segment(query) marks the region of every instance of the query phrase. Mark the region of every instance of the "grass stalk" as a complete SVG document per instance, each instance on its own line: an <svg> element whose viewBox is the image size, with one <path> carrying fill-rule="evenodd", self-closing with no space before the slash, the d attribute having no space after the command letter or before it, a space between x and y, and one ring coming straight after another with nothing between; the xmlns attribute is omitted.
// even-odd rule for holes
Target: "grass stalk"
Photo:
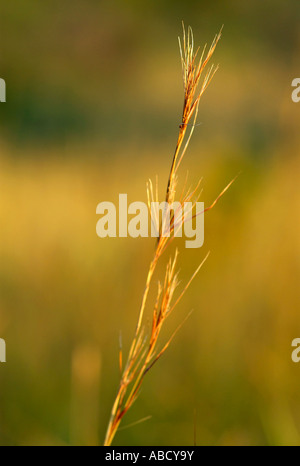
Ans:
<svg viewBox="0 0 300 466"><path fill-rule="evenodd" d="M143 325L144 315L148 301L148 297L157 265L162 255L174 237L174 233L181 225L175 224L175 218L174 213L170 220L170 237L160 234L156 243L154 254L149 266L145 286L134 335L129 351L126 363L123 369L117 394L112 409L105 438L104 445L110 446L122 420L137 398L142 384L146 375L167 349L181 325L176 330L171 337L160 350L157 348L161 330L167 319L183 296L205 261L207 256L202 262L183 289L173 304L174 293L178 285L178 276L176 270L178 254L177 249L173 259L169 259L166 269L163 283L158 282L158 287L156 299L152 314L152 325L150 334L146 336ZM184 99L182 117L171 165L167 184L165 200L170 206L175 199L178 169L187 149L196 124L199 103L202 96L218 68L213 65L207 68L221 35L221 31L214 39L208 51L204 48L198 60L199 48L195 51L192 29L188 27L187 32L183 25L183 38L179 40L184 86ZM180 198L181 206L192 199L195 204L198 193L198 186L193 190L188 190L183 192ZM149 210L151 202L158 201L157 182L155 193L150 180L147 189ZM223 193L228 189L228 185L209 208L213 207ZM207 70L203 79L203 73L206 68ZM123 360L122 354L118 357ZM180 222L184 223L184 217Z"/></svg>

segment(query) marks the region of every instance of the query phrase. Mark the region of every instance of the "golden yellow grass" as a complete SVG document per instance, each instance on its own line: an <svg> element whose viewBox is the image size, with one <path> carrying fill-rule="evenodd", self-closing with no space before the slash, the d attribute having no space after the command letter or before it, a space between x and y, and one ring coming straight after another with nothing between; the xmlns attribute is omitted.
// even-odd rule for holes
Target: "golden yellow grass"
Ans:
<svg viewBox="0 0 300 466"><path fill-rule="evenodd" d="M192 281L199 271L206 258L200 264L177 298L174 300L174 293L178 285L178 274L176 270L178 251L176 250L174 258L168 261L164 278L162 282L158 281L158 290L152 314L151 330L149 335L145 334L143 320L153 276L161 257L171 241L178 226L175 222L175 215L173 211L170 221L170 236L165 236L160 232L156 245L152 261L150 263L134 336L124 368L122 367L123 359L122 348L120 348L119 360L122 373L116 398L113 405L104 443L107 446L111 444L122 420L137 398L142 384L146 375L164 353L180 327L176 330L168 341L159 349L160 336L161 330L167 319L183 296ZM198 108L201 97L207 88L217 69L214 65L210 66L202 79L203 72L207 68L221 35L216 35L206 54L206 46L200 55L198 47L195 51L192 29L188 27L187 33L183 25L183 40L179 42L183 75L184 93L184 99L182 117L167 185L165 200L170 206L175 200L178 172L179 167L188 147L197 120ZM200 181L194 190L184 188L179 201L182 208L186 202L196 203L199 197L198 190ZM157 193L159 187L153 188L151 180L148 184L148 197L149 211L153 201L159 201ZM164 218L162 220L160 231L163 231ZM185 220L182 216L180 227ZM220 196L226 191L229 185L223 191ZM217 202L217 198L213 205Z"/></svg>

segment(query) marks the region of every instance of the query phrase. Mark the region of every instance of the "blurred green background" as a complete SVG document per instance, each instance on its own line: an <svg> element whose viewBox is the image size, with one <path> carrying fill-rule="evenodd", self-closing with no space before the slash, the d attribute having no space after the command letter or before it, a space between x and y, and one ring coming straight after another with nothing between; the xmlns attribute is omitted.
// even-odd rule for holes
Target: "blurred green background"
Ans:
<svg viewBox="0 0 300 466"><path fill-rule="evenodd" d="M192 308L194 312L164 356L148 375L139 398L124 422L124 426L151 414L151 419L141 425L119 431L115 445L193 445L195 428L197 445L300 445L300 366L291 362L291 341L300 335L300 191L299 184L300 154L299 119L300 105L291 101L291 81L300 75L300 0L242 2L235 0L223 2L163 0L157 1L36 0L11 0L0 5L0 77L7 81L7 102L0 107L0 335L7 343L7 363L0 365L0 445L78 445L101 444L118 383L118 338L121 329L125 351L133 334L153 244L151 239L99 239L95 233L97 203L108 200L117 202L119 193L128 193L129 202L146 199L145 181L158 175L162 192L165 187L182 111L182 77L177 40L182 20L193 27L196 44L209 43L224 23L223 35L213 60L221 66L200 104L199 121L181 171L182 181L188 169L191 185L203 176L203 200L208 206L231 179L240 174L233 186L205 219L205 242L203 248L189 250L180 245L180 278L184 284L210 249L211 255L169 322L163 338L167 338Z"/></svg>

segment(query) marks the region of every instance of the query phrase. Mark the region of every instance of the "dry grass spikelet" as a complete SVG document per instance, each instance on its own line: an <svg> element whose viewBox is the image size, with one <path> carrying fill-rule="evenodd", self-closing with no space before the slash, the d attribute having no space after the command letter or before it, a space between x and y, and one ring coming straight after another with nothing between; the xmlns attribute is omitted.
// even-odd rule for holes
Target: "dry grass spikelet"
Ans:
<svg viewBox="0 0 300 466"><path fill-rule="evenodd" d="M208 256L203 260L191 278L181 291L175 300L174 295L178 285L178 276L176 270L178 251L176 250L174 258L168 261L163 282L158 284L156 299L152 313L152 320L150 333L146 334L143 324L143 319L152 280L157 264L168 245L173 239L177 229L181 227L184 221L184 216L178 222L175 211L171 216L168 236L159 234L154 253L146 278L146 282L133 340L121 375L118 391L112 409L104 443L107 446L111 444L122 420L137 398L142 384L147 373L165 352L180 327L173 334L160 350L158 347L161 331L167 319L183 296ZM182 117L168 180L165 200L170 206L175 200L178 169L189 144L197 120L198 108L201 97L207 88L218 68L213 65L207 68L222 33L217 34L207 52L205 46L200 55L198 48L195 52L192 29L188 26L187 33L183 25L183 39L179 42L183 74L184 92L184 99ZM199 198L199 182L195 189L186 189L186 183L179 200L179 207L190 201L193 207ZM157 181L155 189L149 180L147 188L149 210L152 201L158 201L158 194ZM231 182L222 192L206 211L213 207L218 200L230 186ZM161 233L164 224L159 225L159 219L154 219ZM120 367L124 358L120 349ZM203 78L204 69L206 71Z"/></svg>

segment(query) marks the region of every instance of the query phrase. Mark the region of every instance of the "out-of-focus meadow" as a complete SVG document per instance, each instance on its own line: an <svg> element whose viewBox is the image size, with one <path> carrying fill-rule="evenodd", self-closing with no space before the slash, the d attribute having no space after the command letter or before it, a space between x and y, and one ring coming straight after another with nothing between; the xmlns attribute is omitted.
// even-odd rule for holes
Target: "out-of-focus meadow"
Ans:
<svg viewBox="0 0 300 466"><path fill-rule="evenodd" d="M92 1L11 1L0 4L0 77L7 81L7 102L0 107L0 335L7 343L7 364L0 364L0 445L20 445L101 444L118 384L118 342L121 329L125 352L133 335L153 243L152 239L101 239L96 236L96 205L103 200L117 202L119 193L128 193L128 201L146 200L146 181L158 175L161 191L165 188L182 110L182 83L177 37L181 32L181 19L193 27L196 43L210 42L224 22L223 36L213 60L221 66L199 106L199 122L180 173L182 182L188 169L191 185L203 176L203 201L208 205L234 176L240 176L214 209L205 215L205 240L203 248L187 250L180 242L180 278L183 285L210 249L211 255L172 317L164 334L166 340L191 309L195 310L161 360L147 376L140 397L124 421L124 426L151 414L151 419L137 426L119 431L114 444L133 445L193 445L195 426L197 444L269 444L274 445L300 444L300 367L291 360L291 341L300 335L300 191L299 182L300 160L299 117L300 105L291 101L291 81L300 75L300 5L298 0L241 2L171 1L150 2Z"/></svg>

